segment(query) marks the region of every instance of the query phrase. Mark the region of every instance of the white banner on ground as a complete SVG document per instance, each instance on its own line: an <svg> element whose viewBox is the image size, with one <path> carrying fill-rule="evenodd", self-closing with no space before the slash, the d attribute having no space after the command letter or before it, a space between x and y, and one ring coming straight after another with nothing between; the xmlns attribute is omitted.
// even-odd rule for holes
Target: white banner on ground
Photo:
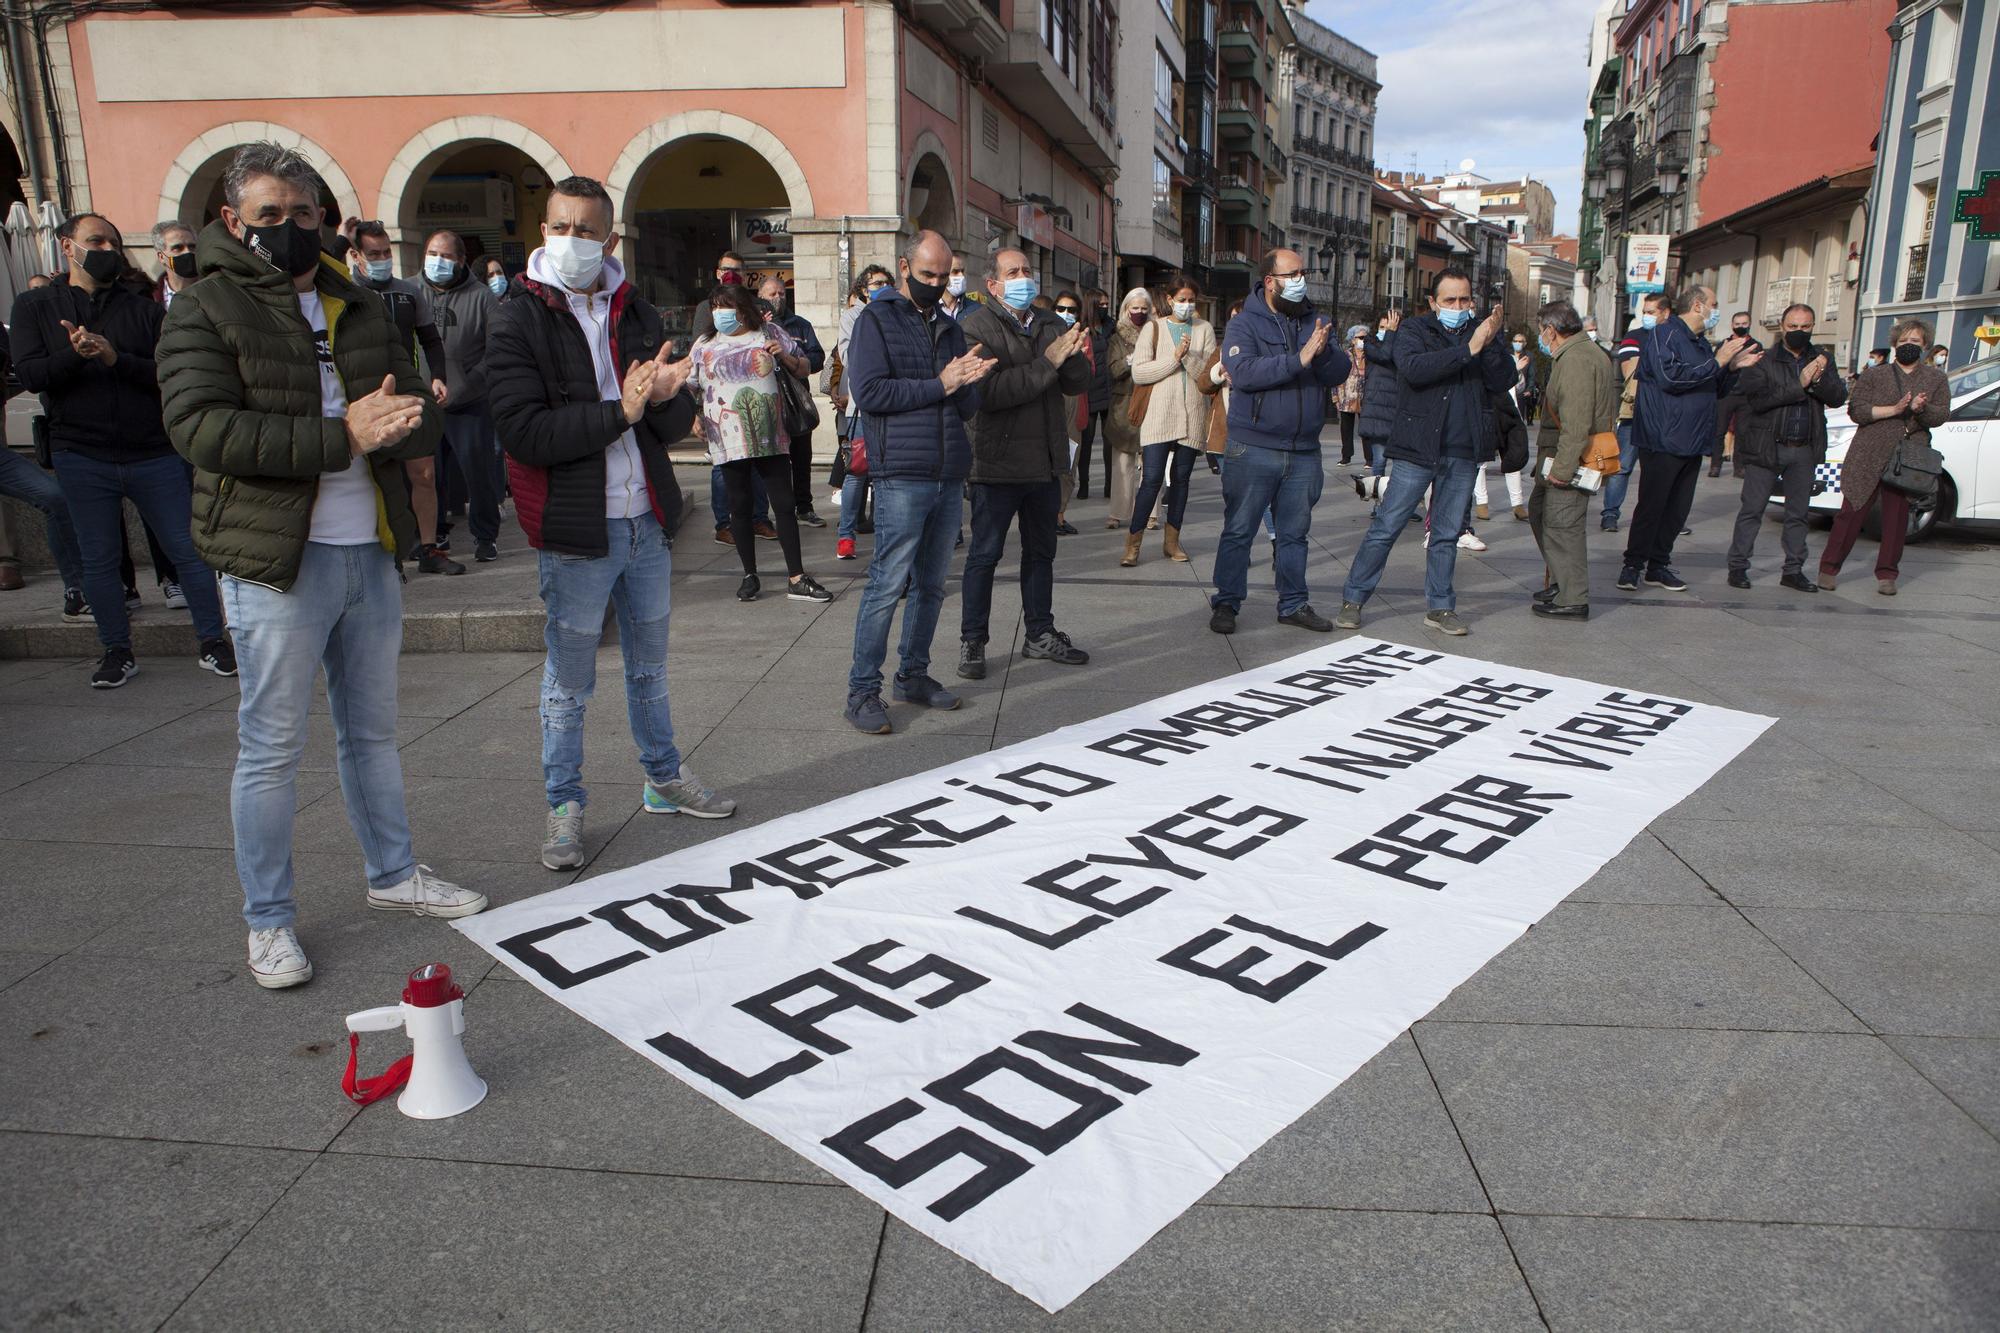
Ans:
<svg viewBox="0 0 2000 1333"><path fill-rule="evenodd" d="M1758 736L1770 718L1384 642L1354 639L718 838L698 847L457 922L458 928L568 1007L1051 1311L1073 1300L1430 1009Z"/></svg>

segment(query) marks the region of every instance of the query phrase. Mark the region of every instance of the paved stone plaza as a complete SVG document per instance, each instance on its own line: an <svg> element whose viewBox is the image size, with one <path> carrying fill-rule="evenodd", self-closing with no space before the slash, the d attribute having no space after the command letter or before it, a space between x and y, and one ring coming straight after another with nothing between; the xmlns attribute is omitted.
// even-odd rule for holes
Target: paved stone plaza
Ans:
<svg viewBox="0 0 2000 1333"><path fill-rule="evenodd" d="M299 929L318 976L298 991L263 992L247 978L227 805L235 689L180 654L147 654L126 689L93 694L80 659L0 660L0 1153L10 1200L0 1232L0 1326L15 1328L673 1327L691 1329L1972 1328L2000 1323L2000 556L1962 535L1910 550L1898 599L1877 597L1865 540L1839 593L1806 597L1777 587L1777 527L1766 526L1750 593L1725 587L1722 554L1737 483L1704 480L1681 562L1690 593L1617 594L1613 541L1594 530L1595 620L1544 624L1526 611L1541 562L1497 485L1490 553L1458 561L1463 642L1424 632L1418 533L1399 546L1364 634L1772 714L1778 725L1456 993L1059 1317L1051 1317L532 989L443 924L370 912L319 716L299 783ZM738 566L695 514L677 556L672 700L689 765L742 802L732 824L642 818L614 651L604 656L590 725L590 875L1326 643L1273 622L1266 548L1236 637L1208 633L1203 585L1219 528L1219 489L1203 470L1185 538L1196 562L1120 569L1099 501L1077 503L1058 563L1057 619L1095 658L1081 670L1014 660L1019 600L1002 585L992 675L951 715L892 709L899 735L864 738L839 717L861 565L833 562L831 532L807 534L808 566L840 596L831 606L733 601ZM505 903L569 882L541 868L536 654L432 651L404 659L402 749L420 859ZM464 1118L426 1124L343 1100L344 1014L393 1001L412 966L445 960L468 988L466 1048L492 1095ZM533 610L532 563L510 522L503 560L466 578L413 585L410 612L451 615L455 598ZM1330 616L1367 512L1332 474L1313 534L1316 607ZM946 604L937 675L950 680L956 596ZM379 1037L363 1049L378 1069L400 1047Z"/></svg>

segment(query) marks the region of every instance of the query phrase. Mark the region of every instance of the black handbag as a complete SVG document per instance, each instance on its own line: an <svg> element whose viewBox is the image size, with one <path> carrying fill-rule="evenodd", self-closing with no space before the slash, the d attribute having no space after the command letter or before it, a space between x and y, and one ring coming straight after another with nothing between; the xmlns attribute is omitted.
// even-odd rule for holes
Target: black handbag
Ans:
<svg viewBox="0 0 2000 1333"><path fill-rule="evenodd" d="M1881 484L1906 495L1921 508L1935 501L1945 464L1942 454L1913 435L1905 435L1890 456L1881 479Z"/></svg>
<svg viewBox="0 0 2000 1333"><path fill-rule="evenodd" d="M782 397L782 410L781 423L788 438L794 440L809 439L820 423L820 414L809 387L803 380L779 366L777 374Z"/></svg>

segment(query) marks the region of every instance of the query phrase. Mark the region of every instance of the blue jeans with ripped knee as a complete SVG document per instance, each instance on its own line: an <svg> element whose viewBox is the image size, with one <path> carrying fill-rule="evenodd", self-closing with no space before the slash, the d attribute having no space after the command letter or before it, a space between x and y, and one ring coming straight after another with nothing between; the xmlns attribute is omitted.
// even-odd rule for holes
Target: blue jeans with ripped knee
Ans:
<svg viewBox="0 0 2000 1333"><path fill-rule="evenodd" d="M568 801L587 804L582 777L585 711L594 689L596 658L607 606L614 607L618 618L629 720L644 772L657 785L679 777L681 764L670 719L666 665L670 608L671 549L657 520L648 514L633 519L607 518L608 554L603 557L569 556L546 550L539 552L540 593L546 608L545 640L547 651L540 696L545 786L551 808Z"/></svg>

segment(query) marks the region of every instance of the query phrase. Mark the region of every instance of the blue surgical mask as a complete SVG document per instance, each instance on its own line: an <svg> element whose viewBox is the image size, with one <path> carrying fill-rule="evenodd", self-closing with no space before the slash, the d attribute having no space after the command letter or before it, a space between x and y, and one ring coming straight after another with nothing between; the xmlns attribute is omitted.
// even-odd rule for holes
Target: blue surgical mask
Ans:
<svg viewBox="0 0 2000 1333"><path fill-rule="evenodd" d="M1710 310L1704 320L1704 331L1713 330L1718 324L1720 320L1720 311L1718 307Z"/></svg>
<svg viewBox="0 0 2000 1333"><path fill-rule="evenodd" d="M724 308L713 311L713 320L717 333L724 335L734 335L738 330L740 322L738 314L734 309Z"/></svg>
<svg viewBox="0 0 2000 1333"><path fill-rule="evenodd" d="M451 281L455 275L458 267L457 261L442 256L426 255L424 262L424 276L432 283L441 284Z"/></svg>
<svg viewBox="0 0 2000 1333"><path fill-rule="evenodd" d="M1283 281L1279 294L1284 300L1295 303L1303 302L1307 295L1307 282L1302 272Z"/></svg>
<svg viewBox="0 0 2000 1333"><path fill-rule="evenodd" d="M1028 307L1039 293L1038 281L1032 277L1021 277L1005 280L1003 299L1006 305L1016 310L1022 310Z"/></svg>
<svg viewBox="0 0 2000 1333"><path fill-rule="evenodd" d="M504 296L508 288L508 280L504 274L496 274L488 279L487 285L495 296Z"/></svg>
<svg viewBox="0 0 2000 1333"><path fill-rule="evenodd" d="M1455 331L1467 323L1472 317L1473 312L1469 309L1438 309L1437 314L1438 321L1447 329Z"/></svg>
<svg viewBox="0 0 2000 1333"><path fill-rule="evenodd" d="M1538 347L1541 353L1545 356L1553 356L1553 351L1545 337L1538 334Z"/></svg>
<svg viewBox="0 0 2000 1333"><path fill-rule="evenodd" d="M1651 313L1646 313L1641 316L1640 323L1642 329L1649 330L1654 329L1657 324L1657 317Z"/></svg>
<svg viewBox="0 0 2000 1333"><path fill-rule="evenodd" d="M1386 341L1389 331L1387 328L1381 328L1376 331L1376 338L1381 341Z"/></svg>
<svg viewBox="0 0 2000 1333"><path fill-rule="evenodd" d="M882 299L895 288L890 283L867 290L867 298L870 302Z"/></svg>
<svg viewBox="0 0 2000 1333"><path fill-rule="evenodd" d="M393 278L393 261L388 259L382 260L363 260L362 265L365 276L372 282L384 282Z"/></svg>
<svg viewBox="0 0 2000 1333"><path fill-rule="evenodd" d="M1074 312L1058 309L1055 313L1059 319L1063 321L1066 326L1074 327L1077 321L1077 318Z"/></svg>

